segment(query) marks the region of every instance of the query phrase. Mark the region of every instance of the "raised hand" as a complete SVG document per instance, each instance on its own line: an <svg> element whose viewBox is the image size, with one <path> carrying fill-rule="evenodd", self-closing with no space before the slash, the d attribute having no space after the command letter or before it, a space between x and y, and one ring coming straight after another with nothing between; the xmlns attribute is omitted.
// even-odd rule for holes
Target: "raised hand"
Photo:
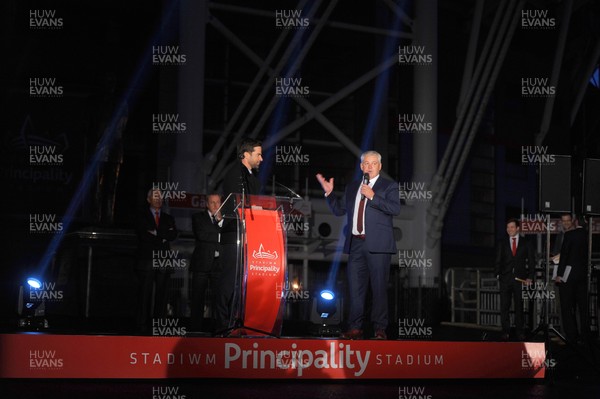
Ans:
<svg viewBox="0 0 600 399"><path fill-rule="evenodd" d="M333 191L334 187L334 178L329 179L331 180L326 180L320 173L316 175L316 177L318 181L321 185L326 194L327 195L328 195Z"/></svg>

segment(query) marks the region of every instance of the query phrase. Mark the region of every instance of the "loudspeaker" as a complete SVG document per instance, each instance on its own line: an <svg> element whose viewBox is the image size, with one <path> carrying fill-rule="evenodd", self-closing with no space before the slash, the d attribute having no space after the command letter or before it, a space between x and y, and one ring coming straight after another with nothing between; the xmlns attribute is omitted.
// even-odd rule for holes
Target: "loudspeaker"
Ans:
<svg viewBox="0 0 600 399"><path fill-rule="evenodd" d="M583 199L582 210L585 215L600 215L600 191L596 185L600 180L600 159L584 159L583 193L582 197Z"/></svg>
<svg viewBox="0 0 600 399"><path fill-rule="evenodd" d="M571 156L553 155L553 162L541 163L539 169L539 208L541 212L568 213L572 212L571 195Z"/></svg>

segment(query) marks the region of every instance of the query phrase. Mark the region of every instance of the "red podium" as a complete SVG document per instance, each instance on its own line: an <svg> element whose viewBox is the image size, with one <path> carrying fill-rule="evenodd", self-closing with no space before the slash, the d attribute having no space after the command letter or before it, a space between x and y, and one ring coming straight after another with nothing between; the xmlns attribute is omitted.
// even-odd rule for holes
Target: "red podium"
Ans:
<svg viewBox="0 0 600 399"><path fill-rule="evenodd" d="M236 218L238 224L237 267L238 272L237 297L234 301L234 321L232 335L262 336L267 335L280 337L285 303L285 291L287 278L286 232L283 226L284 214L292 200L266 196L247 196L243 201L241 195L233 194L226 201L234 201L233 212L226 212L225 217Z"/></svg>

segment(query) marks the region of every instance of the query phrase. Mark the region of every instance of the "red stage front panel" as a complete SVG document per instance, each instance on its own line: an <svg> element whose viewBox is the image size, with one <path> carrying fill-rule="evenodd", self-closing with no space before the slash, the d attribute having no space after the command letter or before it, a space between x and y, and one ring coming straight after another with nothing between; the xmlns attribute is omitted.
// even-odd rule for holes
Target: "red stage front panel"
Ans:
<svg viewBox="0 0 600 399"><path fill-rule="evenodd" d="M153 379L176 378L299 379L442 379L543 378L546 364L544 343L535 343L388 341L353 341L347 340L219 338L102 336L81 336L28 334L12 335L0 335L0 378L146 378Z"/></svg>

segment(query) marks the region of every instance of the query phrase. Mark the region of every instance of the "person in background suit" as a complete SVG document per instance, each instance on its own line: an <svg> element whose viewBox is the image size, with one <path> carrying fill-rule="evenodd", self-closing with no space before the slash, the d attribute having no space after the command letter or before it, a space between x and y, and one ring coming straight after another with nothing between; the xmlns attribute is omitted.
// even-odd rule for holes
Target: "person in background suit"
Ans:
<svg viewBox="0 0 600 399"><path fill-rule="evenodd" d="M506 342L509 338L510 324L509 310L513 301L514 303L516 332L518 341L525 341L525 336L523 330L524 325L523 308L523 298L522 289L523 285L531 285L534 279L535 265L535 253L532 244L524 237L520 237L520 221L516 219L509 219L506 224L507 237L499 241L496 246L495 269L495 274L500 286L500 305L502 334L500 339Z"/></svg>
<svg viewBox="0 0 600 399"><path fill-rule="evenodd" d="M237 243L239 226L236 218L228 218L223 224L221 232L221 239L222 257L221 261L222 269L216 301L215 315L217 324L216 333L222 336L228 328L233 327L232 315L235 311L234 294L240 288L236 286L236 280L238 253ZM241 193L243 188L245 195L259 195L261 190L261 185L257 176L259 167L262 160L262 145L260 141L246 137L237 145L237 160L224 179L222 191L226 199L230 193ZM235 204L235 199L231 197L223 207L224 215L232 215Z"/></svg>
<svg viewBox="0 0 600 399"><path fill-rule="evenodd" d="M555 281L559 289L562 325L567 340L573 343L587 342L590 338L590 323L588 311L588 286L587 282L588 274L587 260L588 254L588 239L585 229L578 225L577 219L573 219L569 229L565 231L561 247L559 264ZM576 317L576 307L579 312L580 329L581 333L578 332ZM568 266L570 267L569 275L565 275Z"/></svg>
<svg viewBox="0 0 600 399"><path fill-rule="evenodd" d="M221 251L220 242L220 233L223 222L223 218L219 210L221 203L221 196L218 194L211 194L207 196L207 210L192 215L192 227L195 240L195 247L191 261L192 283L191 310L191 327L193 331L201 331L202 329L206 291L210 284L211 290L214 294L216 284L220 276L221 271L220 262Z"/></svg>
<svg viewBox="0 0 600 399"><path fill-rule="evenodd" d="M167 301L169 276L172 272L171 268L161 266L156 260L163 259L170 249L170 242L176 239L178 234L174 218L162 210L163 199L161 191L157 189L150 189L147 195L147 200L149 207L143 209L138 216L137 227L137 233L139 242L138 251L138 260L136 268L139 285L139 302L136 322L139 330L143 332L149 328L148 321L152 313L157 318L163 318L167 316ZM153 285L155 285L154 306L153 313L151 310Z"/></svg>
<svg viewBox="0 0 600 399"><path fill-rule="evenodd" d="M349 254L348 263L348 276L350 307L348 329L341 337L345 339L363 339L364 309L369 280L373 295L371 317L376 339L387 339L386 329L388 324L388 304L387 287L390 271L391 255L397 251L393 230L393 216L398 215L400 211L400 201L398 184L380 176L382 166L380 154L375 151L367 151L362 154L360 167L364 175L362 180L354 181L347 186L343 200L333 195L334 179L327 180L320 174L315 175L325 192L327 203L335 216L347 215L347 233L343 252Z"/></svg>

